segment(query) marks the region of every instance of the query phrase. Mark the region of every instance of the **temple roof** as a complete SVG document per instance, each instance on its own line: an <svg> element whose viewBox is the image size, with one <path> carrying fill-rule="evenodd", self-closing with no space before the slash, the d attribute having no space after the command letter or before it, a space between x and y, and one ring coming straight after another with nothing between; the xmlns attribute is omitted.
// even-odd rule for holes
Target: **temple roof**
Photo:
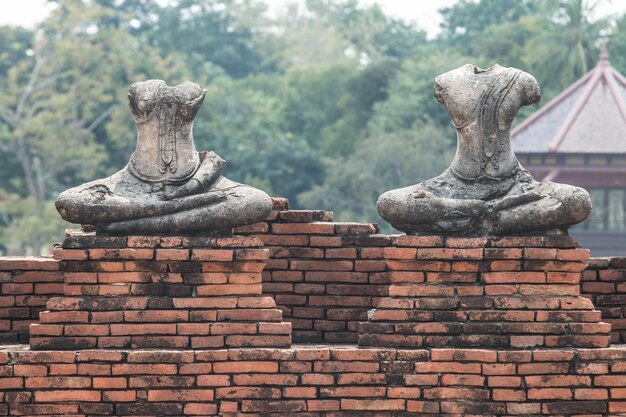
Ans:
<svg viewBox="0 0 626 417"><path fill-rule="evenodd" d="M587 153L626 154L626 79L610 65L605 43L601 49L599 62L594 68L548 103L513 129L511 135L513 151L517 153Z"/></svg>

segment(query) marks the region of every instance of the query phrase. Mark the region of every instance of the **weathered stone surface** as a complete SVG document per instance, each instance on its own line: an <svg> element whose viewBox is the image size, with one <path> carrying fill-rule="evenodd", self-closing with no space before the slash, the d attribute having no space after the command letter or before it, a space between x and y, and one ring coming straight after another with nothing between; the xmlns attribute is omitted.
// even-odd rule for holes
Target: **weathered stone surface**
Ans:
<svg viewBox="0 0 626 417"><path fill-rule="evenodd" d="M502 67L497 64L486 70L467 64L437 77L435 87L435 96L447 109L457 130L457 151L451 166L441 175L413 186L389 191L380 196L378 203L378 213L396 228L411 234L491 235L541 233L565 234L571 225L581 222L588 216L592 205L589 194L581 188L561 184L537 182L520 164L511 149L510 142L511 123L520 107L540 101L540 91L536 79L519 69Z"/></svg>
<svg viewBox="0 0 626 417"><path fill-rule="evenodd" d="M70 222L93 225L99 233L120 234L136 233L153 234L169 234L199 231L228 235L234 227L256 223L266 218L272 210L272 199L262 191L232 181L221 175L226 162L213 152L196 152L192 131L194 118L203 101L206 91L196 84L188 81L171 88L159 79L132 84L129 91L129 105L137 126L137 146L126 167L110 177L90 182L63 192L55 203L62 218Z"/></svg>

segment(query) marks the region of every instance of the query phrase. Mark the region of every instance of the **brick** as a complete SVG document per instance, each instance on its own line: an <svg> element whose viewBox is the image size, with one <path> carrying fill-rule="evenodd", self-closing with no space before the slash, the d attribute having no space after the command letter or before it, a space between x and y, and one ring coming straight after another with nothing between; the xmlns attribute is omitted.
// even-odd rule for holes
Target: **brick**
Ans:
<svg viewBox="0 0 626 417"><path fill-rule="evenodd" d="M316 271L349 271L353 270L353 261L310 261L292 260L291 263L291 267L293 270Z"/></svg>
<svg viewBox="0 0 626 417"><path fill-rule="evenodd" d="M63 388L70 389L89 388L91 385L91 378L87 377L70 377L66 376L58 377L51 376L49 377L31 377L25 378L25 388L32 388L36 389L41 388Z"/></svg>
<svg viewBox="0 0 626 417"><path fill-rule="evenodd" d="M514 415L521 415L525 416L537 414L541 413L541 403L507 403L507 413Z"/></svg>
<svg viewBox="0 0 626 417"><path fill-rule="evenodd" d="M25 270L26 271L36 270L41 271L55 271L59 269L59 264L57 260L50 258L41 257L17 256L14 257L10 256L5 256L0 259L0 270L7 271Z"/></svg>
<svg viewBox="0 0 626 417"><path fill-rule="evenodd" d="M551 283L575 284L578 285L580 281L580 273L570 272L547 272L547 283Z"/></svg>
<svg viewBox="0 0 626 417"><path fill-rule="evenodd" d="M479 260L483 259L483 248L465 249L443 248L419 248L417 255L417 259L441 259L446 260L450 259L459 260Z"/></svg>
<svg viewBox="0 0 626 417"><path fill-rule="evenodd" d="M265 400L261 401L243 400L241 407L242 411L249 412L253 412L257 411L266 412L270 410L275 413L279 413L281 412L286 413L300 411L305 411L306 409L307 402L303 400L292 400L270 401Z"/></svg>
<svg viewBox="0 0 626 417"><path fill-rule="evenodd" d="M234 229L234 233L239 234L258 234L265 233L269 232L269 224L266 222L259 222L253 224L244 226L240 226Z"/></svg>
<svg viewBox="0 0 626 417"><path fill-rule="evenodd" d="M271 225L272 233L277 235L284 234L312 234L333 235L335 227L333 223L316 222L312 223L281 223L283 224L276 223Z"/></svg>
<svg viewBox="0 0 626 417"><path fill-rule="evenodd" d="M415 365L416 372L421 373L456 373L479 374L481 373L481 364L477 363L440 362L416 362Z"/></svg>
<svg viewBox="0 0 626 417"><path fill-rule="evenodd" d="M325 249L325 258L334 259L357 259L357 252L356 248L337 248L335 249Z"/></svg>
<svg viewBox="0 0 626 417"><path fill-rule="evenodd" d="M193 248L191 252L191 260L212 261L223 261L228 262L233 260L234 256L234 250L218 249L209 249Z"/></svg>
<svg viewBox="0 0 626 417"><path fill-rule="evenodd" d="M333 236L310 236L310 246L315 247L338 247L342 246L342 241L341 237Z"/></svg>
<svg viewBox="0 0 626 417"><path fill-rule="evenodd" d="M516 401L526 401L526 393L524 390L506 389L495 389L491 392L493 392L493 401L505 401L509 402Z"/></svg>
<svg viewBox="0 0 626 417"><path fill-rule="evenodd" d="M433 349L431 352L431 360L436 361L469 361L492 362L497 362L497 352L488 350L464 349Z"/></svg>
<svg viewBox="0 0 626 417"><path fill-rule="evenodd" d="M143 375L141 374L150 375L173 375L177 374L177 366L174 364L112 364L112 375L119 375L136 374Z"/></svg>
<svg viewBox="0 0 626 417"><path fill-rule="evenodd" d="M7 377L8 378L0 378L0 389L19 389L24 387L24 379L19 377L15 377L11 378Z"/></svg>
<svg viewBox="0 0 626 417"><path fill-rule="evenodd" d="M262 290L261 284L227 284L221 285L201 285L196 287L196 292L198 296L234 295L250 295L261 294Z"/></svg>
<svg viewBox="0 0 626 417"><path fill-rule="evenodd" d="M409 374L405 375L405 385L434 386L438 385L439 379L438 375L434 374Z"/></svg>
<svg viewBox="0 0 626 417"><path fill-rule="evenodd" d="M522 378L514 376L490 376L488 379L488 386L493 387L517 387L521 386Z"/></svg>
<svg viewBox="0 0 626 417"><path fill-rule="evenodd" d="M164 310L142 310L140 311L124 311L124 320L127 322L140 322L144 323L149 322L154 322L158 323L167 322L172 322L189 321L189 313L186 311Z"/></svg>
<svg viewBox="0 0 626 417"><path fill-rule="evenodd" d="M534 363L522 364L518 365L518 373L521 375L533 375L556 374L567 374L569 370L569 363L566 362L560 363L543 362L545 363Z"/></svg>
<svg viewBox="0 0 626 417"><path fill-rule="evenodd" d="M371 362L355 361L351 362L335 361L314 362L314 372L328 373L345 372L379 372L379 362Z"/></svg>
<svg viewBox="0 0 626 417"><path fill-rule="evenodd" d="M443 238L440 236L419 236L401 235L393 238L393 244L397 246L420 247L441 247L443 244Z"/></svg>
<svg viewBox="0 0 626 417"><path fill-rule="evenodd" d="M335 282L358 283L366 283L368 280L368 274L361 272L348 272L326 271L307 271L305 274L305 281L310 282Z"/></svg>
<svg viewBox="0 0 626 417"><path fill-rule="evenodd" d="M317 394L317 389L314 387L287 387L283 389L283 398L315 398Z"/></svg>
<svg viewBox="0 0 626 417"><path fill-rule="evenodd" d="M184 261L189 260L190 253L188 249L156 249L156 260L169 261Z"/></svg>
<svg viewBox="0 0 626 417"><path fill-rule="evenodd" d="M549 414L563 414L598 413L602 413L606 416L607 406L605 401L571 401L567 402L555 402L542 404L542 413Z"/></svg>
<svg viewBox="0 0 626 417"><path fill-rule="evenodd" d="M406 410L412 413L433 413L438 414L440 410L439 402L419 401L412 401L407 401Z"/></svg>
<svg viewBox="0 0 626 417"><path fill-rule="evenodd" d="M269 259L269 250L265 249L236 249L235 252L235 257L238 261L255 260L261 261Z"/></svg>
<svg viewBox="0 0 626 417"><path fill-rule="evenodd" d="M176 334L176 325L174 324L136 323L138 324L112 324L110 327L111 335L142 335L151 334L172 335Z"/></svg>
<svg viewBox="0 0 626 417"><path fill-rule="evenodd" d="M623 386L624 382L624 375L603 375L599 376L594 376L594 385L598 387L619 387Z"/></svg>
<svg viewBox="0 0 626 417"><path fill-rule="evenodd" d="M278 372L278 362L266 362L262 361L254 362L239 361L237 362L218 362L214 363L214 372L219 374L220 373L274 373Z"/></svg>
<svg viewBox="0 0 626 417"><path fill-rule="evenodd" d="M341 410L377 410L381 411L388 410L405 410L405 404L404 400L393 400L371 399L366 400L346 399L341 399Z"/></svg>
<svg viewBox="0 0 626 417"><path fill-rule="evenodd" d="M88 312L71 311L55 312L51 312L45 311L40 314L40 319L42 323L88 323Z"/></svg>
<svg viewBox="0 0 626 417"><path fill-rule="evenodd" d="M13 375L17 377L18 376L43 376L47 375L48 371L47 367L44 365L19 365L17 364L13 366Z"/></svg>
<svg viewBox="0 0 626 417"><path fill-rule="evenodd" d="M417 249L413 248L393 247L388 247L383 249L383 254L384 258L389 259L415 259L417 255Z"/></svg>
<svg viewBox="0 0 626 417"><path fill-rule="evenodd" d="M471 388L464 388L439 387L435 388L425 388L423 392L424 399L458 399L481 400L487 400L489 397L489 391L485 389Z"/></svg>
<svg viewBox="0 0 626 417"><path fill-rule="evenodd" d="M170 389L166 390L148 390L148 401L162 401L166 402L170 401L183 402L193 402L212 401L214 397L214 393L212 390L202 389Z"/></svg>
<svg viewBox="0 0 626 417"><path fill-rule="evenodd" d="M354 270L357 271L364 272L383 271L387 269L387 265L385 261L380 260L358 260L354 262Z"/></svg>
<svg viewBox="0 0 626 417"><path fill-rule="evenodd" d="M338 411L340 408L340 401L336 400L307 400L307 409L312 412L319 411Z"/></svg>
<svg viewBox="0 0 626 417"><path fill-rule="evenodd" d="M49 391L35 391L35 402L45 403L68 402L75 402L79 401L92 402L97 402L101 400L101 394L99 391L79 390L51 390Z"/></svg>
<svg viewBox="0 0 626 417"><path fill-rule="evenodd" d="M126 377L94 377L93 380L93 388L100 389L122 389L127 388L128 385Z"/></svg>
<svg viewBox="0 0 626 417"><path fill-rule="evenodd" d="M482 274L484 282L488 284L507 283L546 283L546 275L542 272L490 272Z"/></svg>
<svg viewBox="0 0 626 417"><path fill-rule="evenodd" d="M590 250L586 249L557 249L556 260L575 261L585 261L589 259Z"/></svg>
<svg viewBox="0 0 626 417"><path fill-rule="evenodd" d="M468 374L469 375L461 374L449 374L441 376L441 385L448 386L483 386L485 382L485 378L483 376Z"/></svg>
<svg viewBox="0 0 626 417"><path fill-rule="evenodd" d="M199 375L197 378L197 386L210 386L214 387L223 386L228 386L231 385L230 376L226 375Z"/></svg>
<svg viewBox="0 0 626 417"><path fill-rule="evenodd" d="M314 373L306 373L301 375L302 384L309 385L333 385L335 381L333 375ZM342 376L339 374L338 378Z"/></svg>
<svg viewBox="0 0 626 417"><path fill-rule="evenodd" d="M235 385L254 386L272 385L285 386L292 386L297 385L298 379L297 375L285 374L238 374L233 376L233 382ZM308 386L308 383L302 383Z"/></svg>
<svg viewBox="0 0 626 417"><path fill-rule="evenodd" d="M578 295L580 291L579 286L569 285L533 285L529 284L527 285L523 284L519 286L519 293L522 295Z"/></svg>
<svg viewBox="0 0 626 417"><path fill-rule="evenodd" d="M523 249L516 249L494 248L484 248L484 259L522 259Z"/></svg>
<svg viewBox="0 0 626 417"><path fill-rule="evenodd" d="M8 294L29 294L33 293L33 284L29 283L6 283L0 285L1 290L3 294L7 295Z"/></svg>
<svg viewBox="0 0 626 417"><path fill-rule="evenodd" d="M514 260L495 260L490 263L489 268L492 271L521 271L521 262Z"/></svg>
<svg viewBox="0 0 626 417"><path fill-rule="evenodd" d="M417 261L395 260L387 260L386 263L388 270L409 271L442 272L447 272L451 271L451 263L442 261Z"/></svg>
<svg viewBox="0 0 626 417"><path fill-rule="evenodd" d="M528 260L524 262L523 269L530 271L536 270L545 271L582 272L586 267L585 262L563 261L537 260Z"/></svg>
<svg viewBox="0 0 626 417"><path fill-rule="evenodd" d="M556 259L557 249L543 248L525 248L524 251L524 259L540 259L542 260L547 259Z"/></svg>
<svg viewBox="0 0 626 417"><path fill-rule="evenodd" d="M608 400L608 390L604 389L580 388L574 390L574 398L577 400Z"/></svg>
<svg viewBox="0 0 626 417"><path fill-rule="evenodd" d="M337 385L382 385L386 384L387 378L385 374L381 373L360 373L350 373L337 375Z"/></svg>
<svg viewBox="0 0 626 417"><path fill-rule="evenodd" d="M217 414L218 408L218 404L196 403L189 403L184 405L184 411L185 415L213 415Z"/></svg>
<svg viewBox="0 0 626 417"><path fill-rule="evenodd" d="M529 388L527 391L527 395L528 399L533 400L568 400L573 398L573 394L571 389L567 388Z"/></svg>

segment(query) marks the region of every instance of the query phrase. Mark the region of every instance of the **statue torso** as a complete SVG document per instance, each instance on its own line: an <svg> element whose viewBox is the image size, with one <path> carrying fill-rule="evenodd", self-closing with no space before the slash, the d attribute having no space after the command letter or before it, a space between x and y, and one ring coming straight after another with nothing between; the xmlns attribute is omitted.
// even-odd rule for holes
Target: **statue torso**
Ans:
<svg viewBox="0 0 626 417"><path fill-rule="evenodd" d="M482 70L468 64L437 77L435 91L436 98L447 108L457 129L457 151L451 166L454 173L463 179L498 178L509 177L515 173L519 163L511 149L509 137L511 125L519 107L538 101L540 97L538 85L532 76L518 69L501 67L496 65L486 70Z"/></svg>
<svg viewBox="0 0 626 417"><path fill-rule="evenodd" d="M194 118L203 100L206 91L196 84L189 82L185 82L174 87L170 87L160 80L151 80L134 84L129 91L129 105L135 119L138 133L136 149L129 162L130 171L141 180L153 182L182 182L188 180L197 170L200 160L194 144L192 132Z"/></svg>

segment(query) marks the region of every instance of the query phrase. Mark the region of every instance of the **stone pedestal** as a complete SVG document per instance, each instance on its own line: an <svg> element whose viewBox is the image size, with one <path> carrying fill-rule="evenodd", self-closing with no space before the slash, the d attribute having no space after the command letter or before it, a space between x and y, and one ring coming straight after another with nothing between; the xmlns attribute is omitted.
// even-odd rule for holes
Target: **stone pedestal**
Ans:
<svg viewBox="0 0 626 417"><path fill-rule="evenodd" d="M50 299L46 310L40 314L40 324L31 325L31 349L188 348L198 349L230 347L288 347L291 343L291 324L282 321L282 314L271 297L262 295L262 271L268 259L268 251L257 238L245 237L185 237L99 236L79 231L69 231L62 247L55 250L54 256L60 260L59 268L64 277L64 296Z"/></svg>
<svg viewBox="0 0 626 417"><path fill-rule="evenodd" d="M379 347L483 347L510 349L543 348L596 348L609 346L610 340L610 325L601 321L601 316L589 299L580 296L580 279L589 255L588 250L580 249L574 239L567 237L444 238L437 236L399 236L392 239L392 245L384 249L386 277L390 283L388 298L384 298L369 314L368 321L359 324L359 345Z"/></svg>

